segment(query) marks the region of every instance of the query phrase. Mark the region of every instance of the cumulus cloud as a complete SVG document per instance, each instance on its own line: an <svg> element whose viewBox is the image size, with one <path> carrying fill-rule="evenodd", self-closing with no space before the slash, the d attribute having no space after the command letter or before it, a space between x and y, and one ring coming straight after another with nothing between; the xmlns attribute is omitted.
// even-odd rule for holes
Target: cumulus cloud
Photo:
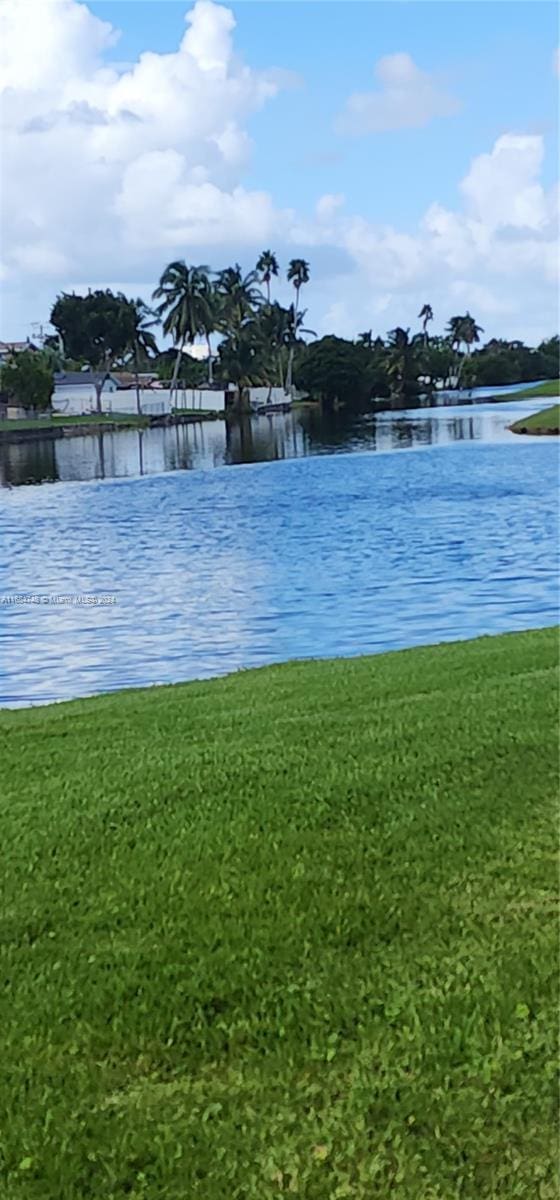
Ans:
<svg viewBox="0 0 560 1200"><path fill-rule="evenodd" d="M401 52L381 58L374 69L379 86L374 91L353 93L348 99L336 122L336 131L345 135L356 136L405 128L420 128L430 123L434 118L454 115L461 108L458 100L445 90L436 77L418 67L408 53Z"/></svg>
<svg viewBox="0 0 560 1200"><path fill-rule="evenodd" d="M345 197L341 194L325 194L318 199L316 206L316 214L319 221L326 220L332 217L334 213L344 205L345 201Z"/></svg>
<svg viewBox="0 0 560 1200"><path fill-rule="evenodd" d="M76 0L5 0L1 13L2 156L5 187L2 226L6 239L6 270L17 274L25 262L44 273L56 275L66 261L103 271L116 257L137 252L139 241L148 239L153 248L181 243L186 254L190 246L267 238L275 225L272 202L263 193L242 188L240 178L251 156L251 142L243 125L251 114L277 95L285 80L280 72L252 70L234 56L232 38L235 21L231 11L209 0L198 0L186 17L187 28L177 52L168 54L142 53L137 62L120 70L106 64L103 53L116 42L116 33Z"/></svg>
<svg viewBox="0 0 560 1200"><path fill-rule="evenodd" d="M514 336L541 337L552 327L558 274L556 191L547 193L540 180L543 156L543 137L510 134L499 137L490 152L475 156L458 189L461 202L452 210L434 202L420 218L416 229L406 233L390 225L377 225L358 215L348 215L332 210L324 213L324 219L309 233L310 239L333 242L346 249L354 263L356 272L345 281L346 303L328 305L325 316L327 325L337 315L340 333L355 334L357 327L378 327L382 312L388 321L413 322L428 293L443 325L451 309L461 304L489 322L492 328Z"/></svg>
<svg viewBox="0 0 560 1200"><path fill-rule="evenodd" d="M198 0L186 15L186 30L176 51L165 54L143 52L136 62L116 65L111 58L117 39L115 31L76 0L4 0L0 10L0 52L3 262L1 270L7 299L2 316L4 337L26 336L28 321L46 318L55 293L83 282L107 287L118 277L122 291L148 296L164 262L176 257L215 263L239 260L251 264L263 246L272 245L283 260L301 254L312 262L312 280L304 295L314 329L353 335L360 329L411 323L427 298L445 321L452 308L464 303L494 332L544 335L556 306L556 195L542 187L543 138L508 132L469 164L453 207L434 201L407 230L367 220L338 193L321 194L310 211L279 209L270 193L244 183L253 148L247 129L249 118L293 82L288 71L255 69L241 61L234 51L235 18L229 9L210 0ZM395 55L378 65L379 92L360 111L369 128L401 126L414 99L416 125L451 109L456 103L406 55Z"/></svg>

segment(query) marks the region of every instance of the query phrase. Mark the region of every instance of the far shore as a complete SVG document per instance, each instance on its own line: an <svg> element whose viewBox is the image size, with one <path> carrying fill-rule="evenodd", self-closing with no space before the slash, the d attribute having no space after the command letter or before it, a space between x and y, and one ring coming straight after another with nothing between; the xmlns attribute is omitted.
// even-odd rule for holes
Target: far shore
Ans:
<svg viewBox="0 0 560 1200"><path fill-rule="evenodd" d="M165 425L176 425L224 419L224 413L207 410L189 410L181 413L150 416L143 414L93 414L70 416L66 417L59 414L51 414L42 417L7 420L0 420L0 442L27 441L93 435L104 432L117 432L128 429L144 429Z"/></svg>
<svg viewBox="0 0 560 1200"><path fill-rule="evenodd" d="M129 429L143 429L228 419L237 419L241 415L251 416L256 414L197 409L188 409L155 416L139 413L116 414L112 413L94 413L85 415L65 416L59 413L20 419L0 420L0 443L94 435L101 432L113 433ZM548 380L542 383L509 393L502 393L485 397L485 403L524 400L542 397L557 398L560 394L560 386L558 380ZM525 419L509 427L515 433L558 434L558 418L544 428L539 420L541 413ZM384 412L398 412L388 399L378 399L371 402L370 413L374 415ZM292 408L301 410L310 407L317 407L318 401L308 398L292 402ZM408 400L399 407L406 408L423 407L419 402ZM468 406L472 401L457 398L456 403ZM453 393L447 391L446 398L449 403L453 403ZM546 411L550 414L559 413L557 406ZM442 394L436 391L434 400Z"/></svg>

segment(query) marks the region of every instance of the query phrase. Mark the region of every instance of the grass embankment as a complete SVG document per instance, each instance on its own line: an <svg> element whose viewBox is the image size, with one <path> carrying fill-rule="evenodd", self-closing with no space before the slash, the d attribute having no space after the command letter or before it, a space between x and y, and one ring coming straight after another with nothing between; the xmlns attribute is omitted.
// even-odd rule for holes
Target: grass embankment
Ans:
<svg viewBox="0 0 560 1200"><path fill-rule="evenodd" d="M505 395L501 395L499 399L511 399L521 400L544 397L543 398L551 397L553 398L560 397L560 380L549 380L537 385L528 385L526 389L521 390Z"/></svg>
<svg viewBox="0 0 560 1200"><path fill-rule="evenodd" d="M523 417L510 426L511 432L522 434L547 434L551 435L560 433L560 405L556 405L538 412L527 417Z"/></svg>
<svg viewBox="0 0 560 1200"><path fill-rule="evenodd" d="M291 1194L310 1200L447 1200L556 1199L556 852L557 724L555 680L557 632L547 630L358 660L292 664L203 683L122 693L64 705L0 714L3 846L2 1195L11 1200L242 1200L273 1200Z"/></svg>
<svg viewBox="0 0 560 1200"><path fill-rule="evenodd" d="M173 417L184 417L192 420L199 417L204 419L215 418L217 419L225 417L225 410L205 409L194 408L194 409L177 408L173 407L171 411Z"/></svg>
<svg viewBox="0 0 560 1200"><path fill-rule="evenodd" d="M76 415L53 414L45 417L0 420L0 431L7 432L22 430L33 430L48 429L79 425L90 426L94 425L147 426L150 422L149 417L137 414L95 413L94 414Z"/></svg>

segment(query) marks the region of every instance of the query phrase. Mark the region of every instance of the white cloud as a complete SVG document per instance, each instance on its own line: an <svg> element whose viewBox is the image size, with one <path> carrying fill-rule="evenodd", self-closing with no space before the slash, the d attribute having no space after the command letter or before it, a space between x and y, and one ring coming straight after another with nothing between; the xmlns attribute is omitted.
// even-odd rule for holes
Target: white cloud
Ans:
<svg viewBox="0 0 560 1200"><path fill-rule="evenodd" d="M374 91L353 93L348 99L336 122L336 128L339 133L354 136L406 128L420 128L431 122L434 118L454 115L461 108L458 100L448 93L435 76L419 68L408 53L401 52L381 58L376 65L375 74L380 86Z"/></svg>
<svg viewBox="0 0 560 1200"><path fill-rule="evenodd" d="M2 223L6 244L6 268L16 276L26 264L57 277L66 262L102 271L129 251L136 253L142 238L155 248L180 242L186 255L191 245L266 239L276 227L272 201L261 192L242 189L241 176L251 154L251 143L244 126L247 117L276 95L287 79L275 71L254 71L234 57L232 39L235 20L231 11L209 0L198 0L186 18L188 27L177 52L168 54L143 53L135 64L119 71L104 64L103 53L117 38L111 27L73 0L4 0L1 16L0 78L4 86L2 145L4 188Z"/></svg>
<svg viewBox="0 0 560 1200"><path fill-rule="evenodd" d="M335 214L337 210L344 206L345 198L342 194L325 194L318 199L316 206L316 214L319 221L328 220Z"/></svg>
<svg viewBox="0 0 560 1200"><path fill-rule="evenodd" d="M383 311L387 323L411 323L428 296L442 328L452 308L460 304L488 322L492 332L538 338L552 330L557 303L557 192L547 193L540 181L543 155L543 137L509 134L499 138L490 152L475 157L458 188L462 203L453 210L434 202L420 219L415 231L405 233L391 226L378 226L359 216L335 215L328 228L327 237L345 248L355 263L355 273L348 278L348 296L343 306L327 305L325 321L329 328L336 313L340 321L340 331L350 335L360 328L379 327L379 317ZM384 306L377 307L381 295Z"/></svg>
<svg viewBox="0 0 560 1200"><path fill-rule="evenodd" d="M537 230L543 229L547 222L547 204L544 190L538 179L544 155L544 146L542 138L532 135L505 134L497 140L490 154L481 154L473 163L461 186L469 212L476 222L480 220L489 231L507 226Z"/></svg>
<svg viewBox="0 0 560 1200"><path fill-rule="evenodd" d="M105 287L118 277L120 290L148 297L164 262L173 256L217 264L238 259L249 266L263 246L272 245L283 261L300 253L311 261L312 282L306 287L304 301L312 328L349 335L368 327L383 331L396 323L413 324L423 302L431 301L441 326L459 303L475 312L490 333L540 337L550 329L556 306L556 193L548 193L542 184L543 137L507 133L472 161L459 187L455 206L435 202L406 230L366 219L339 193L320 194L309 212L279 209L269 192L243 184L253 148L246 126L251 116L293 81L288 71L252 69L234 54L234 15L211 0L199 0L186 16L187 29L175 53L143 52L135 63L116 66L106 58L117 34L75 0L4 0L0 13L0 79L4 88L1 113L3 278L6 301L2 316L4 337L26 336L29 321L46 318L55 293L85 280ZM367 110L368 120L403 122L413 99L417 124L456 105L407 55L395 55L378 65L380 90ZM280 282L277 294L285 300L293 292Z"/></svg>

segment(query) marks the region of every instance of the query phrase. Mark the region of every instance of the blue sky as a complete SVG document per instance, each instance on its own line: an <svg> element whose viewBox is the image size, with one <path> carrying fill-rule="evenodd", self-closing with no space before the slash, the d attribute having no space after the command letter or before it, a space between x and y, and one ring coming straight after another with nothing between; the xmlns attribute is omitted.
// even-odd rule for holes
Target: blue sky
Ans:
<svg viewBox="0 0 560 1200"><path fill-rule="evenodd" d="M559 38L556 5L538 0L431 0L390 0L386 2L358 0L247 0L228 5L236 16L236 50L254 67L276 66L296 72L301 82L252 119L248 127L255 142L253 164L245 179L250 186L270 188L279 204L311 208L321 192L344 192L349 202L371 219L412 222L436 196L443 205L455 202L457 185L468 161L507 130L544 133L546 140L544 180L552 183L556 166L557 85L550 63ZM436 120L427 129L380 134L350 143L333 132L334 119L350 92L372 88L375 60L407 49L422 68L439 73L464 104L454 121ZM143 50L173 51L183 34L186 5L180 0L117 0L88 6L123 32L113 52L114 59L134 60Z"/></svg>
<svg viewBox="0 0 560 1200"><path fill-rule="evenodd" d="M229 4L180 0L91 0L4 0L2 38L9 90L3 156L8 189L2 220L7 249L3 270L7 298L0 336L21 336L30 320L45 320L57 290L110 285L148 297L166 258L181 257L218 266L233 259L251 267L259 250L271 244L284 263L300 253L312 263L312 281L306 291L311 326L352 337L358 329L413 322L422 303L430 298L444 321L451 310L474 308L488 333L536 340L554 328L557 318L555 201L552 193L557 171L557 6L540 0L395 0L373 3L331 0L250 0ZM53 162L58 164L56 179L47 178Z"/></svg>

